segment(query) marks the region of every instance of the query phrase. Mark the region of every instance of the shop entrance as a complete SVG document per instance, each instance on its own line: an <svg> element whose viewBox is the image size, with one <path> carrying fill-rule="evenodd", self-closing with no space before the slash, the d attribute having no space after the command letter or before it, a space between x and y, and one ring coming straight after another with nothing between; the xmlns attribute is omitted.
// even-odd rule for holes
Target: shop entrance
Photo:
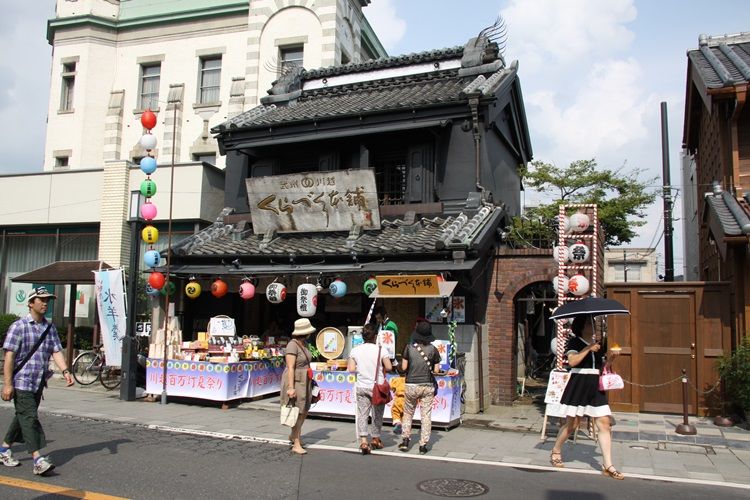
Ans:
<svg viewBox="0 0 750 500"><path fill-rule="evenodd" d="M516 351L514 357L517 361L517 378L524 381L523 388L527 379L546 381L550 370L554 367L555 352L551 345L556 337L556 326L554 321L549 319L551 309L557 305L557 298L553 290L551 282L544 281L530 284L519 291L514 300L516 343Z"/></svg>

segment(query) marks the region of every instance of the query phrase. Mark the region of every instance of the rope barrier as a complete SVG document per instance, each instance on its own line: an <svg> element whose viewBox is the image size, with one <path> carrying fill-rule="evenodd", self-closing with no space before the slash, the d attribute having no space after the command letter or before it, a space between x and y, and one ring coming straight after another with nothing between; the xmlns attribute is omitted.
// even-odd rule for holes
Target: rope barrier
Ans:
<svg viewBox="0 0 750 500"><path fill-rule="evenodd" d="M679 376L666 382L658 384L638 384L627 380L623 378L623 382L630 385L637 387L646 388L651 388L662 387L668 385L677 381L681 381L682 377L683 376Z"/></svg>
<svg viewBox="0 0 750 500"><path fill-rule="evenodd" d="M699 389L692 384L688 378L688 383L694 390L700 394L705 395L710 393L716 390L719 386L721 382L721 380L719 380L709 389L705 391Z"/></svg>

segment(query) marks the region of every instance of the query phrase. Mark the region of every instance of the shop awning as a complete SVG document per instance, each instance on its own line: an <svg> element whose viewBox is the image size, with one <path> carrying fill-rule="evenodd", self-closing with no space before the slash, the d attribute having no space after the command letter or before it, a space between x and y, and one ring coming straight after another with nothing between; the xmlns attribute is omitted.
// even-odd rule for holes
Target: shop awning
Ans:
<svg viewBox="0 0 750 500"><path fill-rule="evenodd" d="M95 284L93 271L104 269L112 269L112 266L103 261L95 260L89 261L58 261L12 278L11 282L30 283L39 283L60 285L73 284Z"/></svg>
<svg viewBox="0 0 750 500"><path fill-rule="evenodd" d="M336 264L273 264L267 263L254 265L243 264L238 268L217 264L183 264L170 267L170 274L180 276L214 276L218 275L227 276L276 276L286 274L302 275L306 274L367 273L373 274L382 273L415 273L417 269L422 273L432 273L466 271L472 271L477 267L481 259L477 258L457 261L451 260L395 261L379 261L368 263ZM163 267L159 271L164 272L167 270Z"/></svg>

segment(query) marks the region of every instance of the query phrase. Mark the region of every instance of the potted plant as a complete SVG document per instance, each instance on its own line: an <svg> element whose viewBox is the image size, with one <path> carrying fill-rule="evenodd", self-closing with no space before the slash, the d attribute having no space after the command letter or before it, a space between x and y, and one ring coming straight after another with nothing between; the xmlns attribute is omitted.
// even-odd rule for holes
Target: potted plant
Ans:
<svg viewBox="0 0 750 500"><path fill-rule="evenodd" d="M736 412L741 420L747 421L747 418L750 414L750 337L745 337L731 354L727 355L718 362L718 372L724 384L725 392L730 398Z"/></svg>

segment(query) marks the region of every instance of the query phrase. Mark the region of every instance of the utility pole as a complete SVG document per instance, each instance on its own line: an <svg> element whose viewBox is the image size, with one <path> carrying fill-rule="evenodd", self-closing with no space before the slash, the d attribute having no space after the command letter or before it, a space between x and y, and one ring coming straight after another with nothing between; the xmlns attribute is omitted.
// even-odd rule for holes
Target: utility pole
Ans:
<svg viewBox="0 0 750 500"><path fill-rule="evenodd" d="M673 255L672 226L672 203L671 194L670 171L668 139L667 106L667 102L661 102L661 122L662 128L661 132L662 144L663 187L664 227L665 276L664 281L669 282L674 282L674 260Z"/></svg>
<svg viewBox="0 0 750 500"><path fill-rule="evenodd" d="M627 262L627 253L625 249L623 249L623 266L624 278L624 282L628 281L627 275L628 271Z"/></svg>

